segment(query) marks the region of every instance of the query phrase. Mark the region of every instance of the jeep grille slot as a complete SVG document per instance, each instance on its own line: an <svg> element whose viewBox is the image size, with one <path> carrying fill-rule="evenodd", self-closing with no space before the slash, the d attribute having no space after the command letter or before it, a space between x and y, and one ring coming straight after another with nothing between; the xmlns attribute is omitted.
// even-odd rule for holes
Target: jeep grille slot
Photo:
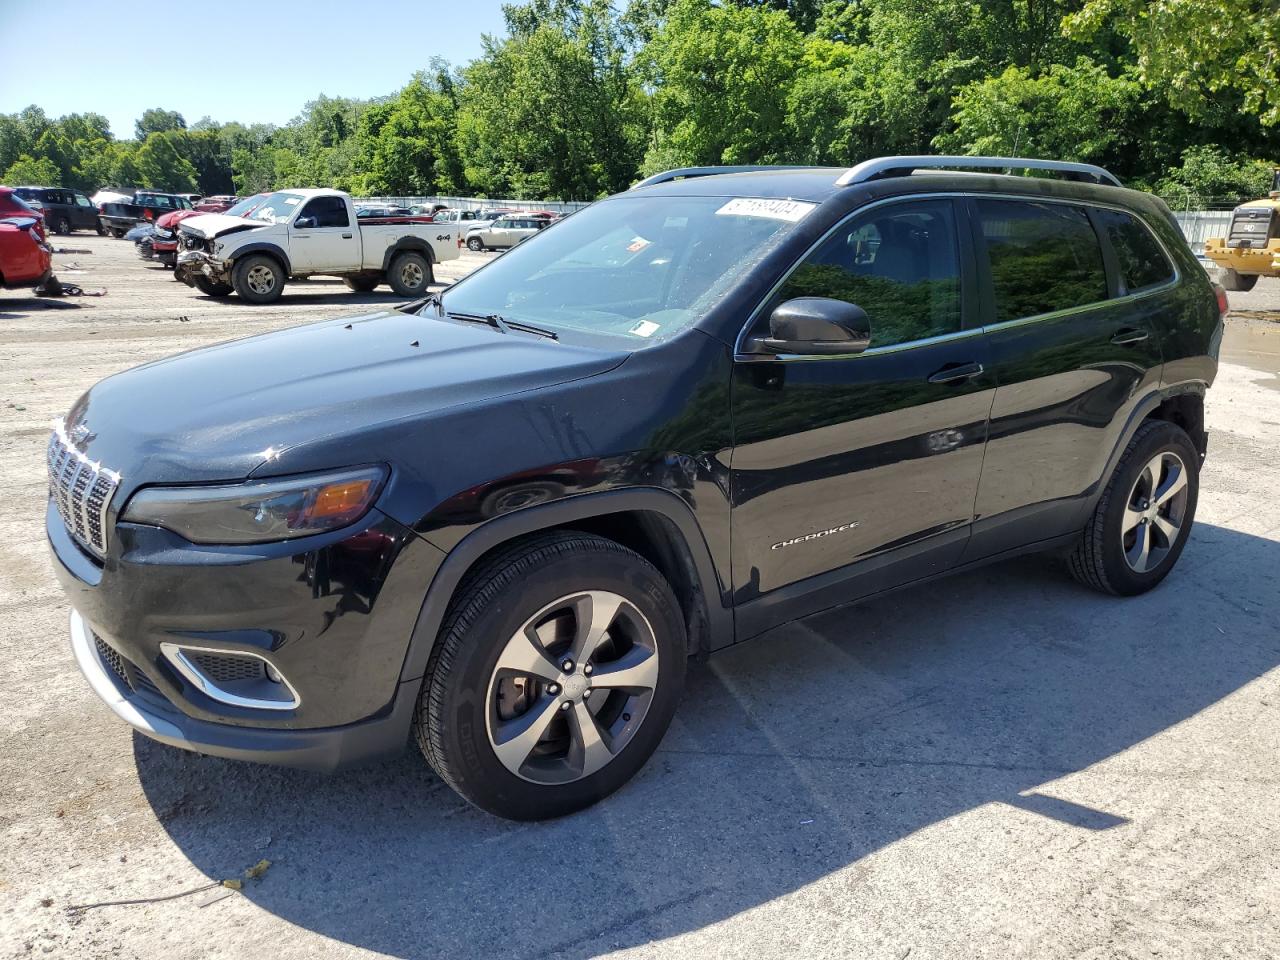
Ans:
<svg viewBox="0 0 1280 960"><path fill-rule="evenodd" d="M119 474L91 460L71 444L62 421L57 421L47 447L49 492L68 531L75 539L100 558L106 555L108 535L107 511L120 480Z"/></svg>

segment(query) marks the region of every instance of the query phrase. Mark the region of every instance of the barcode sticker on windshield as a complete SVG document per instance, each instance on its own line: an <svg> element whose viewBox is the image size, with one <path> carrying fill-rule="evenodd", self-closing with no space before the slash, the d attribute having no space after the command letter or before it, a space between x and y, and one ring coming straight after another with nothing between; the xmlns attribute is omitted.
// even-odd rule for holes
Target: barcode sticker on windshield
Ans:
<svg viewBox="0 0 1280 960"><path fill-rule="evenodd" d="M758 217L797 222L807 215L816 205L808 202L789 200L776 200L753 198L734 198L716 211L717 215Z"/></svg>
<svg viewBox="0 0 1280 960"><path fill-rule="evenodd" d="M651 336L660 329L660 325L651 321L646 320L642 320L628 331L633 335L647 338Z"/></svg>

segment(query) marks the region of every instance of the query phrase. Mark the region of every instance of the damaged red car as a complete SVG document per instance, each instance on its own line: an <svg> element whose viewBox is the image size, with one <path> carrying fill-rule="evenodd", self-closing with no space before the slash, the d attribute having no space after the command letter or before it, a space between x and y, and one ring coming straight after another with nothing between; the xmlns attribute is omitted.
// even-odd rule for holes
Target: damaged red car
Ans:
<svg viewBox="0 0 1280 960"><path fill-rule="evenodd" d="M52 268L52 251L44 238L41 221L31 214L0 216L0 287L10 288L21 287L46 287L53 281Z"/></svg>

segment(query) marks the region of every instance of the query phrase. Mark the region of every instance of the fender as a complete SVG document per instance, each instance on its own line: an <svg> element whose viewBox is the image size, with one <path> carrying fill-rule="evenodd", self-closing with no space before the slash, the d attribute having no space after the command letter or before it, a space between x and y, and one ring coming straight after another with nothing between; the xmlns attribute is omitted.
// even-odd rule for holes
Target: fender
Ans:
<svg viewBox="0 0 1280 960"><path fill-rule="evenodd" d="M436 262L432 247L428 241L414 236L407 236L399 239L385 251L381 270L385 271L389 270L391 261L397 254L406 251L413 251L423 253L431 265Z"/></svg>
<svg viewBox="0 0 1280 960"><path fill-rule="evenodd" d="M254 253L263 253L271 255L281 262L287 277L292 275L291 261L283 248L273 243L265 241L257 241L238 248L226 259L233 264L243 256Z"/></svg>
<svg viewBox="0 0 1280 960"><path fill-rule="evenodd" d="M1108 459L1102 475L1086 499L1086 506L1081 519L1091 516L1124 451L1145 419L1163 403L1171 398L1189 395L1205 398L1208 385L1202 381L1187 381L1168 385L1150 392L1135 405Z"/></svg>
<svg viewBox="0 0 1280 960"><path fill-rule="evenodd" d="M412 633L401 675L401 682L422 678L450 602L466 573L485 552L515 538L574 522L620 512L649 512L659 514L672 522L682 538L693 562L706 607L713 648L733 642L733 617L731 609L724 606L708 546L689 506L675 494L658 487L644 487L573 496L509 513L481 524L450 551L432 579Z"/></svg>

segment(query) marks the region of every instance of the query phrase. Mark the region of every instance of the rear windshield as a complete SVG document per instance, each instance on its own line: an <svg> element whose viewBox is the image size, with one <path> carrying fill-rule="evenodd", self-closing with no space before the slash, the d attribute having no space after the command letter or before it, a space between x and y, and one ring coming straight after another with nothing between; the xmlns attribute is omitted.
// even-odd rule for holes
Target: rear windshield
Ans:
<svg viewBox="0 0 1280 960"><path fill-rule="evenodd" d="M799 201L744 198L651 196L637 195L605 200L546 227L490 264L456 284L443 297L443 310L477 316L498 315L560 332L577 332L615 337L633 348L663 340L690 326L720 300L733 284L781 241L816 205Z"/></svg>

